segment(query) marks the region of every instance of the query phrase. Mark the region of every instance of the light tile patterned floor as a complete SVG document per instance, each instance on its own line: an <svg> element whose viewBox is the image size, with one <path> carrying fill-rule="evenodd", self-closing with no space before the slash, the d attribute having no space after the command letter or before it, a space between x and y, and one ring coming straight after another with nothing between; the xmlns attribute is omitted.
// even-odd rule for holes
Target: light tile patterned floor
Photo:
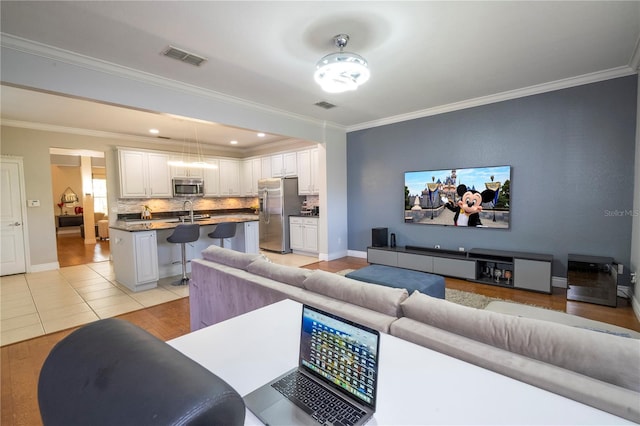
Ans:
<svg viewBox="0 0 640 426"><path fill-rule="evenodd" d="M172 286L171 282L176 281L176 277L161 279L157 288L136 293L116 282L111 262L100 262L84 265L65 267L57 270L0 277L0 345L5 345L91 322L100 319L118 315L188 296L188 286Z"/></svg>
<svg viewBox="0 0 640 426"><path fill-rule="evenodd" d="M107 261L61 268L57 270L0 277L0 346L20 341L84 324L100 319L111 317L188 296L188 286L172 286L171 283L177 281L180 277L171 277L160 279L157 288L139 292L134 292L116 281L112 263ZM262 253L275 263L297 266L302 266L317 261L316 258L294 254L283 255L269 252Z"/></svg>

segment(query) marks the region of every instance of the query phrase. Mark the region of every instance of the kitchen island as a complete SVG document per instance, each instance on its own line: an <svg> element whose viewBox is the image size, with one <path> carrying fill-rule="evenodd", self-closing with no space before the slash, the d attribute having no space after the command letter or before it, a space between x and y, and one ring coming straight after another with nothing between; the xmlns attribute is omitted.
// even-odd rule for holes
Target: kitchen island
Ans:
<svg viewBox="0 0 640 426"><path fill-rule="evenodd" d="M181 275L181 245L167 242L167 238L179 224L184 223L177 217L152 220L119 220L110 226L110 248L117 281L135 292L155 288L159 278ZM242 252L259 253L259 224L257 215L247 214L226 214L200 217L193 222L200 224L200 238L193 243L186 244L187 259L199 258L201 251L212 245L220 245L220 241L207 237L219 222L237 222L236 236L225 240L225 247ZM190 223L188 218L185 223ZM191 265L187 265L188 271Z"/></svg>

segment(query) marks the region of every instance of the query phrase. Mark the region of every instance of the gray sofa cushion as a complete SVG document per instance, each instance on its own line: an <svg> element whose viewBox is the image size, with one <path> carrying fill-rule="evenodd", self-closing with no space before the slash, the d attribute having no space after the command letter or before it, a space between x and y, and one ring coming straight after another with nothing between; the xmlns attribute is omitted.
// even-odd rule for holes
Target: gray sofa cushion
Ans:
<svg viewBox="0 0 640 426"><path fill-rule="evenodd" d="M351 303L345 302L292 285L288 285L278 281L243 270L201 259L193 259L192 264L192 278L190 282L190 307L192 331L214 324L287 298L314 306L383 332L388 332L391 325L398 317L383 314Z"/></svg>
<svg viewBox="0 0 640 426"><path fill-rule="evenodd" d="M303 289L303 282L313 272L310 270L277 264L259 258L249 264L246 270L251 273L265 277L277 281L298 287Z"/></svg>
<svg viewBox="0 0 640 426"><path fill-rule="evenodd" d="M244 253L222 248L213 244L201 252L204 259L241 269L246 270L249 264L258 258L266 259L263 255L259 254Z"/></svg>
<svg viewBox="0 0 640 426"><path fill-rule="evenodd" d="M500 349L492 346L403 316L391 325L390 334L400 338L426 347L450 356L493 371L608 412L636 422L640 422L640 405L638 401L638 393L588 376L518 354Z"/></svg>
<svg viewBox="0 0 640 426"><path fill-rule="evenodd" d="M639 392L640 388L640 369L629 367L640 363L640 341L576 328L550 322L496 313L467 307L414 292L409 298L402 303L402 311L406 317L509 351L593 377L597 379Z"/></svg>
<svg viewBox="0 0 640 426"><path fill-rule="evenodd" d="M400 303L408 297L408 293L406 289L394 288L387 287L375 284L366 283L351 279L332 273L316 270L303 282L303 287L308 290L346 302L377 311L390 316L399 317L401 312Z"/></svg>

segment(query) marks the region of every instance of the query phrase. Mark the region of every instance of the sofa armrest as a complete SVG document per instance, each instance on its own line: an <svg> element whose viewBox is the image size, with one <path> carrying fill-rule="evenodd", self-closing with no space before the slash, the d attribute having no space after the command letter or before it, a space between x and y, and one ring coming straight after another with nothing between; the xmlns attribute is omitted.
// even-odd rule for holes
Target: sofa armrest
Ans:
<svg viewBox="0 0 640 426"><path fill-rule="evenodd" d="M75 331L58 343L52 350L45 361L40 374L38 386L38 400L44 425L59 425L82 424L86 425L209 424L243 425L245 416L245 406L242 398L233 388L214 374L169 345L127 321L112 318L94 322Z"/></svg>

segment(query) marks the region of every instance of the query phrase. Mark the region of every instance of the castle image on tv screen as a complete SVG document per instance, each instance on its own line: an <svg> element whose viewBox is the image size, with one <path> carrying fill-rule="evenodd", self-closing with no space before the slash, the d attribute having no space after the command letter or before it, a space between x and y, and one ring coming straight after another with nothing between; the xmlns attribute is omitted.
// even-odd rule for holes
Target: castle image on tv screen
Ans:
<svg viewBox="0 0 640 426"><path fill-rule="evenodd" d="M404 216L405 223L483 228L506 229L510 228L510 202L511 166L492 166L486 167L450 169L436 170L412 171L405 172L405 197Z"/></svg>

